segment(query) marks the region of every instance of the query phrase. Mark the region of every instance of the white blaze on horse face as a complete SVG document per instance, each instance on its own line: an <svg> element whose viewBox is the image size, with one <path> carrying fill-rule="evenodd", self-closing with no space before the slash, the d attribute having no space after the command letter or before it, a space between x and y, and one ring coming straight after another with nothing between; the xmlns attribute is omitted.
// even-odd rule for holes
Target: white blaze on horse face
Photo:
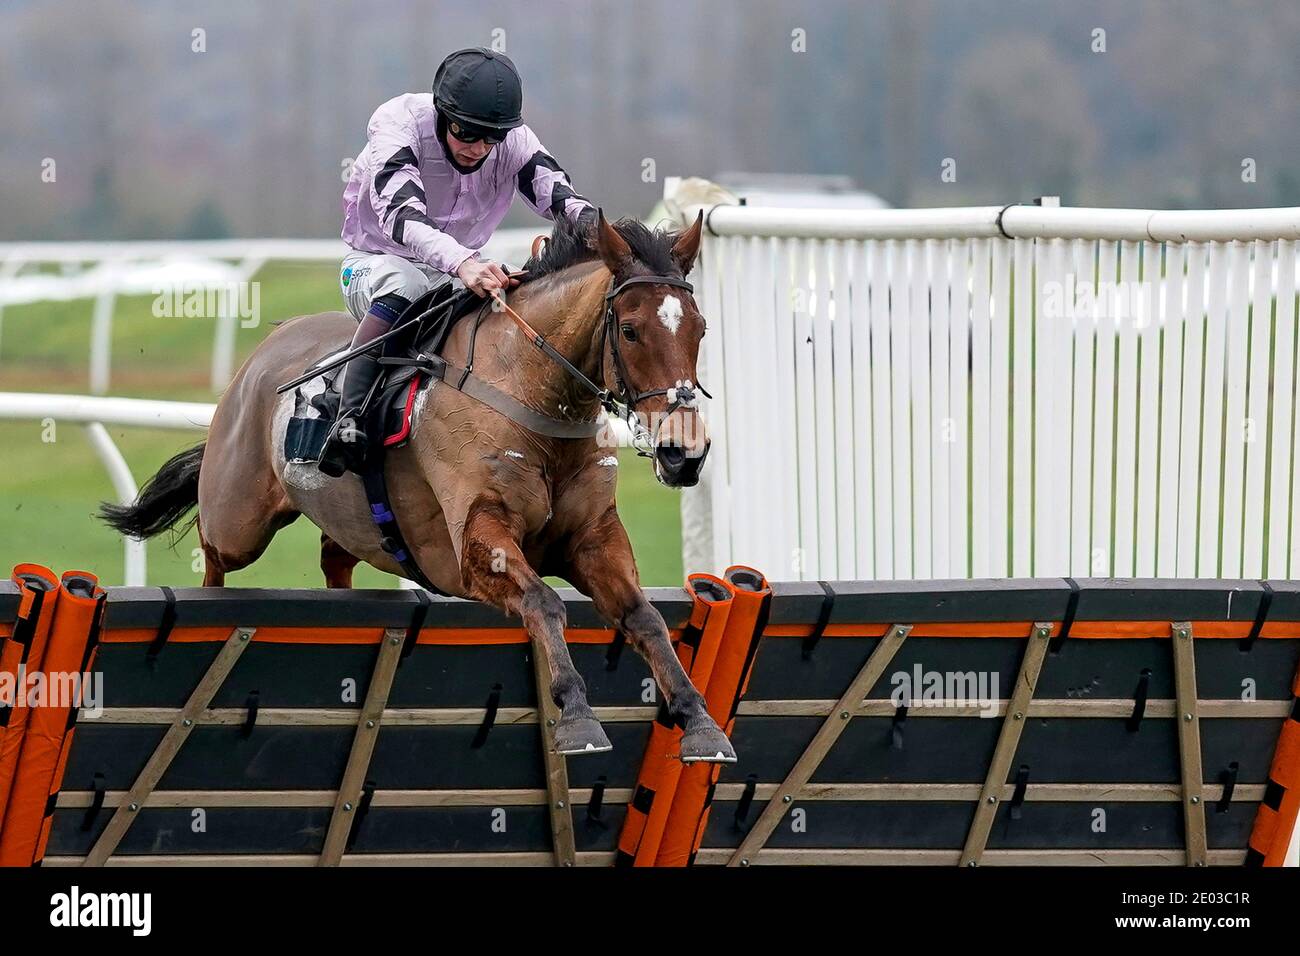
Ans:
<svg viewBox="0 0 1300 956"><path fill-rule="evenodd" d="M659 306L657 312L659 319L671 334L675 334L679 327L683 312L681 301L676 296L668 295L663 300Z"/></svg>

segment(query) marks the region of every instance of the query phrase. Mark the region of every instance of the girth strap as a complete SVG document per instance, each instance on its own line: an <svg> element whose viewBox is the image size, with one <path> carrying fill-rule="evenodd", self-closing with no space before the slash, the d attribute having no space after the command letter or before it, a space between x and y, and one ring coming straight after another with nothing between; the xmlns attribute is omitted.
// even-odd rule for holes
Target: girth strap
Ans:
<svg viewBox="0 0 1300 956"><path fill-rule="evenodd" d="M361 476L372 518L381 536L381 546L402 568L405 576L435 594L446 594L429 581L411 556L390 505L383 469L383 461L380 455L380 460L368 463L365 473Z"/></svg>
<svg viewBox="0 0 1300 956"><path fill-rule="evenodd" d="M554 418L527 406L464 369L449 363L440 356L421 355L418 359L401 359L387 364L415 364L434 378L490 407L507 418L532 432L546 437L564 439L585 439L597 436L604 426L599 420L583 421L571 421Z"/></svg>

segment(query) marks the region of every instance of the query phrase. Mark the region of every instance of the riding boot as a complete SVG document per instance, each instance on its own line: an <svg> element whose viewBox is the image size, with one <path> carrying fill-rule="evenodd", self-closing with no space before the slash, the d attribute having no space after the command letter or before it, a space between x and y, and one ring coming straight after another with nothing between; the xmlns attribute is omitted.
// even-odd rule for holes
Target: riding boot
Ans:
<svg viewBox="0 0 1300 956"><path fill-rule="evenodd" d="M341 375L339 414L323 447L318 463L318 470L331 477L340 477L346 469L359 473L366 460L367 444L362 407L380 371L379 358L389 346L385 343L351 359ZM355 349L374 341L390 329L411 301L392 292L374 299L367 313L361 318L350 347Z"/></svg>
<svg viewBox="0 0 1300 956"><path fill-rule="evenodd" d="M318 470L331 477L339 477L347 470L359 472L365 461L367 453L367 440L362 413L363 404L381 368L377 357L369 353L363 353L350 360L343 375L338 417L322 449L318 463Z"/></svg>

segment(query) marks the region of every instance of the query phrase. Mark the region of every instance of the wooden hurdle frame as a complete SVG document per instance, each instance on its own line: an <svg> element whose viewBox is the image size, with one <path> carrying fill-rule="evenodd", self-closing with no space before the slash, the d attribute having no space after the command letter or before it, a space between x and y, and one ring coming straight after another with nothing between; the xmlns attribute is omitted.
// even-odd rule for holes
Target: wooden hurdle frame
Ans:
<svg viewBox="0 0 1300 956"><path fill-rule="evenodd" d="M740 766L715 771L700 816L692 861L697 865L833 864L1026 865L1228 865L1280 862L1296 818L1299 736L1300 582L1084 582L1050 581L763 584L762 613L737 625L753 643L727 719L743 755ZM547 668L518 627L483 606L398 592L242 592L219 590L110 589L103 644L142 662L171 641L214 649L179 706L110 705L94 724L102 731L146 727L163 730L127 788L84 790L68 779L52 805L58 838L66 843L76 820L101 818L84 853L52 852L44 865L525 865L600 866L615 863L615 848L582 849L575 805L597 816L633 802L632 785L572 785L570 763L552 751L554 707L545 691ZM972 718L995 710L997 731L979 780L840 780L821 777L860 721L898 722L900 707L878 694L885 676L918 641L940 650L968 637L975 650L1016 646L1011 693L991 702L904 708L903 719ZM236 735L251 727L351 731L336 788L192 789L160 786L192 735L201 729ZM387 788L372 779L381 733L417 729L462 732L487 727L536 727L542 786ZM1014 771L1028 725L1054 722L1176 722L1176 779L1153 782L1032 780ZM373 649L358 707L214 705L251 649L278 644L328 645L352 640ZM324 820L316 852L120 852L145 812L198 809L246 812L306 808ZM992 846L990 836L1003 808L1083 804L1181 804L1182 845L1142 847ZM355 851L350 847L367 812L545 807L549 845L526 850ZM536 706L394 706L394 685L407 654L461 646L468 655L483 642L517 647L528 657ZM923 815L926 808L970 807L962 842L944 848L773 845L792 809L854 806L900 807ZM1172 694L1100 697L1044 695L1041 689L1060 646L1094 644L1099 654L1136 640L1167 655ZM1207 781L1205 721L1238 721L1255 754L1271 758L1267 779ZM1254 700L1197 696L1197 656L1234 650L1244 667L1269 670L1267 696ZM743 782L745 736L792 719L811 732L777 776ZM584 667L606 669L617 662L619 644L583 598L565 591L575 649L590 644ZM1247 844L1213 846L1205 802L1260 808ZM776 670L801 687L790 663L799 648L821 688L842 687L829 696L771 697ZM601 722L633 732L650 727L658 713L652 704L595 704ZM657 589L651 594L679 636L691 613L691 595L682 589ZM717 841L727 804L765 804L753 821L732 827L734 842ZM826 669L816 663L838 641L837 650L871 647L858 667ZM1281 730L1278 746L1259 736L1274 721ZM0 588L0 636L6 633L7 593ZM1007 609L1030 612L1028 624L1008 621ZM1113 617L1114 607L1140 607L1140 616ZM251 623L226 626L232 615Z"/></svg>

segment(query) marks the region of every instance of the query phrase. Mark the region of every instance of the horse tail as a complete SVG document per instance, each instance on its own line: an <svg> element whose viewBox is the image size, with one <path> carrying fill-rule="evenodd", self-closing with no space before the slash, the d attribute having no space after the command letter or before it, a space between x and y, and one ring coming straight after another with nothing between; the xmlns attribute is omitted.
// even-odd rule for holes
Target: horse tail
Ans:
<svg viewBox="0 0 1300 956"><path fill-rule="evenodd" d="M99 518L122 534L144 540L174 527L197 505L199 473L206 442L177 454L165 463L152 478L147 481L132 504L120 505L103 502L99 510ZM194 522L195 518L181 531L182 535Z"/></svg>

